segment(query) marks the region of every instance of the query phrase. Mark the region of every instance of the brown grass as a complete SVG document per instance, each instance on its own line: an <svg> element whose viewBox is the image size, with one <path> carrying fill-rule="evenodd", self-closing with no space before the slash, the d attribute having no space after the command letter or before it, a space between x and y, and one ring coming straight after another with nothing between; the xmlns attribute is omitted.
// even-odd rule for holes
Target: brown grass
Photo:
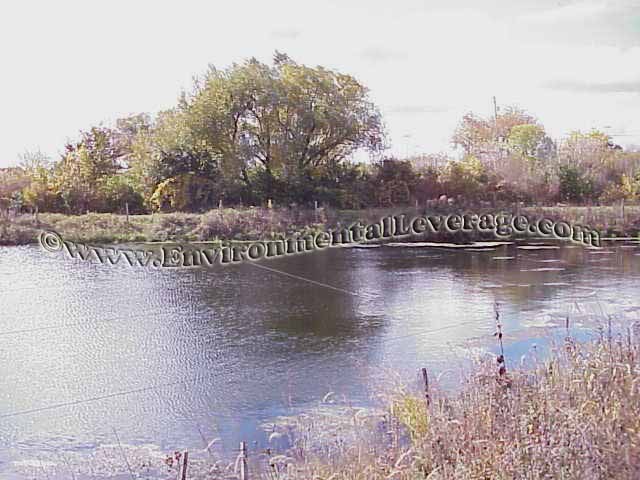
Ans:
<svg viewBox="0 0 640 480"><path fill-rule="evenodd" d="M15 245L35 243L41 229L57 231L65 240L99 243L111 243L173 241L249 240L262 239L320 228L327 222L327 212L321 209L317 212L305 210L247 208L214 210L203 214L187 213L173 213L149 215L131 215L128 220L125 215L91 213L83 215L41 214L37 218L32 215L20 215L8 217L0 217L0 245Z"/></svg>
<svg viewBox="0 0 640 480"><path fill-rule="evenodd" d="M637 236L640 231L640 205L626 205L623 212L621 205L616 206L569 206L529 207L521 209L523 214L566 221L572 224L579 224L599 230L604 236Z"/></svg>
<svg viewBox="0 0 640 480"><path fill-rule="evenodd" d="M412 207L399 207L361 210L341 210L321 209L317 211L305 209L277 209L255 208L211 210L205 213L173 213L149 215L131 215L128 222L124 215L91 213L86 215L40 214L37 219L32 215L0 216L0 245L15 245L35 243L40 229L55 230L68 240L101 243L145 242L162 241L256 240L338 226L346 226L358 221L365 223L375 222L388 215L404 213L423 213L425 209ZM640 206L626 206L623 220L620 207L568 207L529 207L520 209L523 214L560 220L586 225L599 230L606 235L637 235L640 230ZM460 213L460 208L454 205L437 211ZM477 211L494 211L483 207ZM511 211L518 211L514 206Z"/></svg>
<svg viewBox="0 0 640 480"><path fill-rule="evenodd" d="M555 348L550 357L526 368L499 374L495 358L478 363L455 393L434 391L429 409L422 395L399 390L390 397L388 410L383 414L367 412L352 408L300 417L278 427L277 435L289 436L295 447L285 452L270 452L254 458L253 478L296 480L322 479L326 480L509 479L640 479L640 374L638 364L640 351L629 337L614 339L603 336L595 341L581 344L569 339ZM236 478L233 469L229 468L201 478Z"/></svg>

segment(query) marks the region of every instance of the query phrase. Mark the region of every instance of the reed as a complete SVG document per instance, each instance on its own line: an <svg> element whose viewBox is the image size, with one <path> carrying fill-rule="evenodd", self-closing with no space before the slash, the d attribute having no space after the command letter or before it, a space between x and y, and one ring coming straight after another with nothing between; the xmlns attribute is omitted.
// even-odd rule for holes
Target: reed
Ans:
<svg viewBox="0 0 640 480"><path fill-rule="evenodd" d="M605 479L640 479L640 393L639 348L630 330L616 338L607 325L598 337L582 344L570 337L567 320L567 335L561 344L555 345L545 360L518 367L512 366L507 373L503 360L495 369L495 358L478 360L469 374L465 375L458 390L452 391L431 388L431 405L426 409L423 396L418 392L396 391L389 399L389 407L385 412L372 415L348 409L340 414L304 417L280 430L291 437L294 447L285 452L270 452L276 463L281 463L278 469L256 466L259 478L287 480L318 479L344 480L349 479L375 480L380 479L414 480L419 478L438 479ZM503 333L496 308L497 331Z"/></svg>

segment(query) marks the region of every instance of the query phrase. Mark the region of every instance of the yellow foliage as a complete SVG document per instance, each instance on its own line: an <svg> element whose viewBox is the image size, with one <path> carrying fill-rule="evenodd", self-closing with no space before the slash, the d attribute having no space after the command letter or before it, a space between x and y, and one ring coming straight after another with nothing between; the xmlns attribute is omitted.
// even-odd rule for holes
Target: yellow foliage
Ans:
<svg viewBox="0 0 640 480"><path fill-rule="evenodd" d="M407 429L412 441L424 438L429 429L429 418L426 406L426 402L422 399L412 396L405 395L397 399L392 405L392 413Z"/></svg>
<svg viewBox="0 0 640 480"><path fill-rule="evenodd" d="M158 184L154 192L151 197L150 202L154 209L165 211L183 211L192 209L198 206L211 206L215 201L215 197L217 194L214 182L212 180L200 177L193 174L183 174L168 179Z"/></svg>

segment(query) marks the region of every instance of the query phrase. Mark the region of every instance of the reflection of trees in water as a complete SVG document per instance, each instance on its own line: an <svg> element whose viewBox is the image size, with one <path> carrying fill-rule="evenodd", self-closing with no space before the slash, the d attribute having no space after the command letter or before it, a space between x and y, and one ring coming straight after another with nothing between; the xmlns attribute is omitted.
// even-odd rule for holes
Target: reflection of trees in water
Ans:
<svg viewBox="0 0 640 480"><path fill-rule="evenodd" d="M257 344L251 345L253 350L263 343L266 350L276 352L280 349L291 351L325 351L340 350L355 340L364 341L375 333L379 324L374 315L364 318L358 311L359 305L369 300L347 292L359 292L349 265L355 260L336 249L262 261L261 265L309 280L345 290L339 291L289 276L257 268L249 264L225 266L212 275L202 274L194 292L212 316L211 322L219 323L223 335L249 336L257 338Z"/></svg>
<svg viewBox="0 0 640 480"><path fill-rule="evenodd" d="M245 264L200 271L194 276L192 298L200 310L196 322L206 321L207 325L202 334L213 337L209 342L212 351L223 347L219 362L208 362L207 368L217 371L225 381L230 377L247 381L233 384L234 392L223 393L210 392L214 404L220 395L236 397L250 408L272 408L276 405L295 404L302 401L316 401L332 390L358 398L367 390L367 376L362 369L372 360L370 342L381 325L379 319L361 315L359 308L362 298ZM359 290L353 285L348 252L331 250L262 262L265 266L350 291Z"/></svg>
<svg viewBox="0 0 640 480"><path fill-rule="evenodd" d="M602 282L609 278L620 279L626 275L640 275L640 260L634 255L640 248L620 248L614 244L602 250L615 250L610 255L599 250L558 242L559 249L519 250L516 245L502 246L482 252L457 249L413 248L383 248L366 251L370 264L365 267L368 275L374 278L381 291L389 295L395 292L402 293L417 275L450 275L458 280L461 293L466 288L494 286L491 290L497 299L520 305L532 299L549 298L575 285L577 281L592 283Z"/></svg>
<svg viewBox="0 0 640 480"><path fill-rule="evenodd" d="M322 353L329 355L364 347L394 324L389 317L389 305L393 305L393 318L401 325L405 314L408 325L423 316L426 329L451 320L451 315L470 315L481 317L494 300L506 303L505 308L514 313L542 308L538 302L560 297L578 282L589 284L629 274L640 274L640 267L632 250L619 249L612 255L598 254L580 246L558 244L562 248L549 250L518 250L515 245L499 247L486 252L427 248L334 249L265 261L265 266L338 288L373 295L368 298L334 290L246 264L219 268L214 272L204 271L194 286L194 293L206 314L202 315L219 333L218 341L241 346L247 354L266 361L287 358L293 355ZM439 294L444 294L441 305L452 288L456 297L468 297L468 305L456 314L460 305L449 305L446 311L437 309ZM421 299L414 292L422 289L430 299ZM437 276L441 281L438 285L428 283ZM496 259L492 257L516 257L512 259Z"/></svg>

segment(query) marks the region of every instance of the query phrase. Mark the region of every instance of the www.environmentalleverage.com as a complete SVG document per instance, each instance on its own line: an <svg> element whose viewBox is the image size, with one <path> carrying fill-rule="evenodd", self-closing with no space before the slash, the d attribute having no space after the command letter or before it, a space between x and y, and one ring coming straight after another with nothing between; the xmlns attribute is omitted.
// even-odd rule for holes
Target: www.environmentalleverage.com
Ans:
<svg viewBox="0 0 640 480"><path fill-rule="evenodd" d="M598 231L585 226L572 225L567 222L547 219L530 219L524 215L499 214L427 215L408 218L406 214L392 215L383 218L378 222L365 225L359 222L340 229L298 235L281 239L243 243L222 242L218 245L197 247L174 244L170 246L164 245L154 250L109 248L93 246L64 240L55 232L42 232L39 239L44 250L53 253L63 251L71 258L113 265L123 262L131 266L152 267L193 267L237 263L321 250L330 247L371 242L386 239L399 239L445 232L450 233L478 231L482 233L492 233L498 238L503 239L518 235L568 240L588 246L600 247L600 235Z"/></svg>

